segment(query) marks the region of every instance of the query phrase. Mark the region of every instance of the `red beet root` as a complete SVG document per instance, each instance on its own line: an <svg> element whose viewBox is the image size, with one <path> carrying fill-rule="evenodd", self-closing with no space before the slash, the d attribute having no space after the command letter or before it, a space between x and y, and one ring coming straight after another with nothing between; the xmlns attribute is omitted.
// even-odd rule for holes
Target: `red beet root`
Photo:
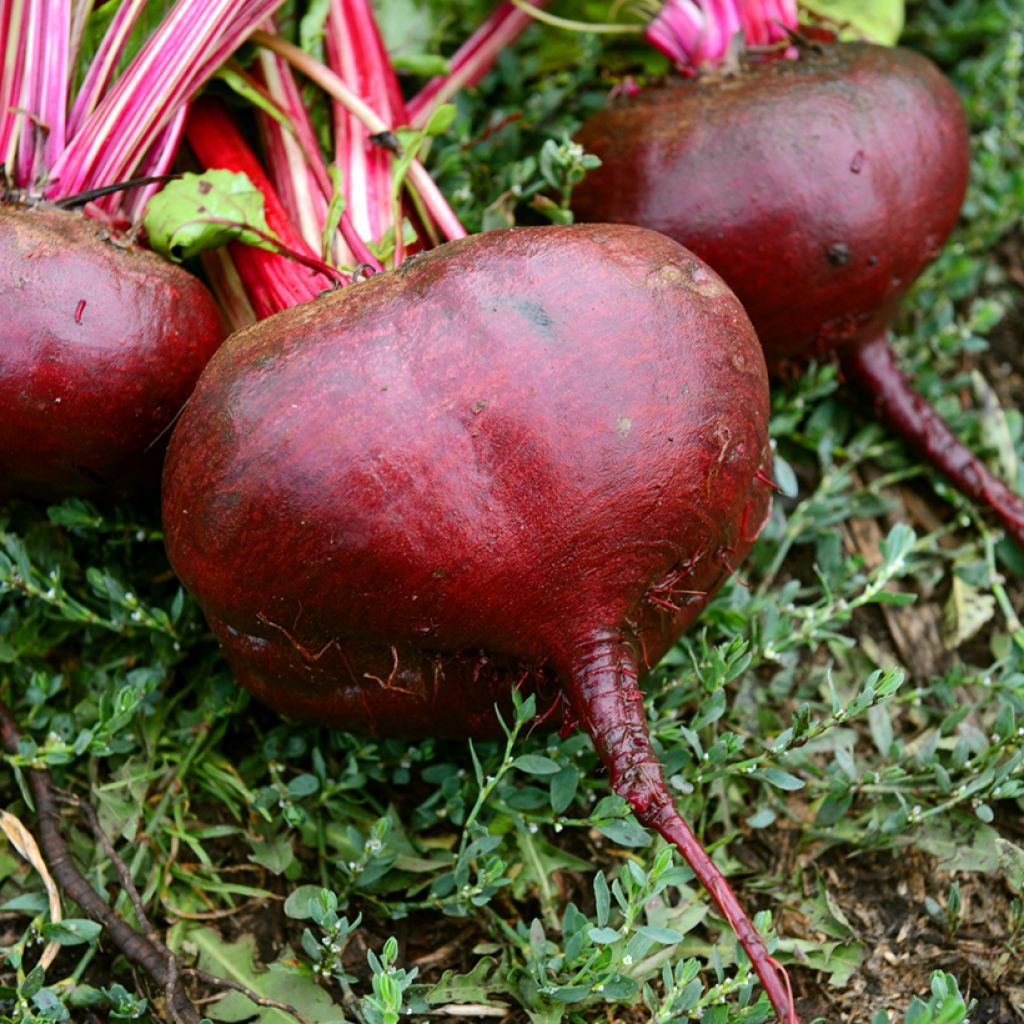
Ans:
<svg viewBox="0 0 1024 1024"><path fill-rule="evenodd" d="M904 49L847 44L805 50L799 59L754 63L734 77L704 75L668 88L646 91L591 118L578 139L604 162L574 192L574 207L580 219L642 224L670 235L709 262L735 290L753 320L770 368L838 349L847 378L866 389L878 411L965 493L991 507L1014 538L1024 544L1024 502L990 474L912 390L891 359L885 332L904 293L938 252L956 222L966 186L969 156L966 121L954 88L927 59Z"/></svg>
<svg viewBox="0 0 1024 1024"><path fill-rule="evenodd" d="M214 301L199 280L151 253L102 239L103 227L78 214L41 206L30 209L0 208L0 320L5 326L0 344L0 493L23 493L51 499L71 494L108 496L157 483L162 452L154 443L183 405L204 364L225 335Z"/></svg>
<svg viewBox="0 0 1024 1024"><path fill-rule="evenodd" d="M352 730L402 735L477 735L494 731L493 706L520 677L564 695L609 768L613 785L643 821L681 849L740 937L779 1012L790 1015L786 986L725 882L673 807L649 740L636 676L667 649L750 545L767 515L769 491L756 478L767 461L767 384L763 359L746 315L719 278L673 241L636 227L581 227L500 231L450 243L386 273L277 315L234 335L212 360L173 435L165 470L164 519L171 563L204 608L242 682L280 710Z"/></svg>

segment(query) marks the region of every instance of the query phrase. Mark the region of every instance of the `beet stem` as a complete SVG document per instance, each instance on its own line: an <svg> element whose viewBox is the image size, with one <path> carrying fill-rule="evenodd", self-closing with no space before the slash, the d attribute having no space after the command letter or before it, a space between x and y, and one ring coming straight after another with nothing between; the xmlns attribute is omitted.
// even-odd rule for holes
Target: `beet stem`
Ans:
<svg viewBox="0 0 1024 1024"><path fill-rule="evenodd" d="M881 334L844 351L842 355L842 368L846 377L869 395L877 412L932 464L949 478L959 490L977 502L992 509L1011 537L1024 547L1024 499L995 477L977 457L959 441L939 415L913 388L896 364L893 351L885 335Z"/></svg>
<svg viewBox="0 0 1024 1024"><path fill-rule="evenodd" d="M640 823L653 829L680 851L727 921L750 960L782 1024L799 1024L788 979L776 962L725 879L679 813L665 785L662 770L652 748L637 677L636 657L629 644L612 631L594 634L577 652L565 685L575 709L610 774L613 790L627 801Z"/></svg>

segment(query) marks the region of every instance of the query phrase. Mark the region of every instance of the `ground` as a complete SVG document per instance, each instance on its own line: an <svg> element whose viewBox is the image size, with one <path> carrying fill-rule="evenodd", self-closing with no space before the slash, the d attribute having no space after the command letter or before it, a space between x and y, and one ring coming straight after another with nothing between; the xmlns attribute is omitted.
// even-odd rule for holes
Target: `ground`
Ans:
<svg viewBox="0 0 1024 1024"><path fill-rule="evenodd" d="M158 933L185 971L195 967L293 1006L308 1021L424 1019L753 1023L771 1018L706 897L616 801L584 735L560 739L533 729L529 707L506 743L375 741L281 720L239 693L192 601L179 590L163 554L156 500L113 506L9 500L0 505L0 695L16 716L25 742L0 768L0 805L33 828L23 769L45 766L58 789L94 806ZM1024 1022L1024 732L1024 557L1005 543L989 517L953 492L878 424L826 363L774 386L777 508L756 549L702 619L646 683L652 735L682 809L750 910L768 910L804 1023L963 1022L969 1015L951 992L975 1002L971 1022ZM897 348L917 384L1000 474L1024 461L1024 233L1024 139L1019 93L1024 25L1003 3L913 5L908 39L940 60L965 95L976 139L971 196L955 238L908 301L895 329ZM0 1012L13 1021L166 1019L165 993L94 928L50 921L41 874L0 845ZM511 184L536 176L522 159L537 139L580 113L565 96L581 79L592 101L603 101L609 82L544 64L570 59L537 35L521 65L510 63L462 109L449 147L435 155L443 185L465 190L465 219L532 215L512 198ZM93 885L137 925L112 862L73 805L59 805L73 856ZM189 975L187 991L214 1020L283 1020L281 1013ZM531 127L500 105L508 90L534 90ZM485 147L470 170L454 156L469 139ZM55 961L36 972L42 940L59 942ZM634 60L633 52L608 51L609 62Z"/></svg>

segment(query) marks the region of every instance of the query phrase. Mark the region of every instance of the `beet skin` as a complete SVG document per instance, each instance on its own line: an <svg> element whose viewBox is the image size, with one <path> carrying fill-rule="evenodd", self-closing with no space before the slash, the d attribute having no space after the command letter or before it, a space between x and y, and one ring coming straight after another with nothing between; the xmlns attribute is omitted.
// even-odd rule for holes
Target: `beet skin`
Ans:
<svg viewBox="0 0 1024 1024"><path fill-rule="evenodd" d="M580 228L493 232L417 257L398 270L269 318L234 335L210 364L173 435L165 471L164 522L172 565L203 606L243 681L280 711L377 734L463 736L496 731L492 703L520 673L571 674L599 635L619 633L646 663L655 663L753 541L767 511L766 488L751 484L766 455L766 383L763 361L747 319L732 294L693 256L663 237L637 228Z"/></svg>
<svg viewBox="0 0 1024 1024"><path fill-rule="evenodd" d="M966 186L968 165L967 131L961 104L953 87L928 60L910 51L844 43L805 51L798 60L778 60L747 66L734 77L707 75L660 89L641 91L630 101L597 113L582 129L578 140L604 162L575 189L573 207L581 218L643 224L679 240L718 270L734 289L754 323L770 367L875 336L887 326L902 296L938 251L955 224Z"/></svg>
<svg viewBox="0 0 1024 1024"><path fill-rule="evenodd" d="M760 348L743 309L718 276L676 242L638 227L581 226L497 231L446 244L391 271L271 317L234 335L212 359L173 434L164 474L164 532L173 567L202 606L241 681L280 711L357 731L389 735L487 735L496 731L493 709L519 680L557 696L590 733L616 788L643 821L679 846L730 921L782 1014L789 998L763 943L673 805L649 741L637 679L690 623L756 537L768 511L767 377Z"/></svg>
<svg viewBox="0 0 1024 1024"><path fill-rule="evenodd" d="M79 214L40 205L32 208L0 207L0 397L0 494L17 493L49 498L77 495L110 496L157 484L162 451L155 442L184 404L201 369L225 335L214 299L196 278L150 252L111 239L102 226Z"/></svg>
<svg viewBox="0 0 1024 1024"><path fill-rule="evenodd" d="M604 162L575 189L573 205L579 219L640 224L666 233L704 258L734 289L752 319L772 369L838 349L846 377L865 391L882 416L969 496L992 507L1012 536L1024 544L1024 503L988 472L909 386L894 364L885 333L903 295L939 251L956 222L967 183L969 157L967 123L956 91L932 63L909 50L856 44L806 47L798 59L750 63L734 76L707 74L660 89L649 89L590 118L577 139Z"/></svg>

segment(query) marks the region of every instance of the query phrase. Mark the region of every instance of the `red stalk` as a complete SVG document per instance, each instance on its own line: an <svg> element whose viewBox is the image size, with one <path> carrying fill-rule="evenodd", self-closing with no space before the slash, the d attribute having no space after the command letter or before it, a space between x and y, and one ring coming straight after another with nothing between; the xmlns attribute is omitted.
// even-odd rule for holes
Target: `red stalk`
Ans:
<svg viewBox="0 0 1024 1024"><path fill-rule="evenodd" d="M292 72L293 64L329 93L334 105L337 151L345 202L339 225L340 236L327 240L328 256L341 264L381 267L366 245L379 242L388 230L394 231L396 265L403 257L401 196L396 194L389 148L372 141L370 136L391 134L391 125L407 121L404 102L370 7L364 0L333 0L327 24L327 49L335 71L277 37L261 31L252 36L262 47L257 74L234 69L280 116L273 116L264 109L257 114L269 175L264 171L217 103L200 99L188 122L187 137L202 165L244 172L265 196L268 227L301 260L325 247L324 231L334 187L318 147L316 135ZM236 310L235 320L244 320L249 312L260 318L313 298L330 283L321 279L312 284L307 274L279 256L236 243L228 247L235 274L228 273L225 259L211 262L221 296ZM407 178L418 192L423 216L435 219L449 238L466 234L424 168L414 161ZM437 237L429 218L424 227Z"/></svg>
<svg viewBox="0 0 1024 1024"><path fill-rule="evenodd" d="M260 50L257 56L261 81L250 79L252 86L259 88L267 101L274 104L288 123L287 127L261 110L258 116L258 124L269 176L291 220L311 248L320 248L323 223L331 191L330 179L318 147L308 115L289 67L276 55ZM343 259L339 262L355 262Z"/></svg>
<svg viewBox="0 0 1024 1024"><path fill-rule="evenodd" d="M118 9L76 96L69 96L71 81L91 3L86 0L0 0L0 159L6 168L9 184L53 200L104 187L135 177L161 174L169 168L182 133L186 102L242 41L283 0L178 0L116 83L110 82L145 4L144 0L127 0ZM124 213L137 218L157 185L140 190L111 193L88 205L87 212L104 220L122 223Z"/></svg>
<svg viewBox="0 0 1024 1024"><path fill-rule="evenodd" d="M181 106L157 138L152 147L139 164L137 173L139 177L160 176L169 173L183 136L188 110L187 106ZM162 186L158 184L152 184L132 190L123 200L126 216L133 223L139 222L144 215L147 202Z"/></svg>
<svg viewBox="0 0 1024 1024"><path fill-rule="evenodd" d="M44 43L45 51L40 53L40 68L45 67L46 71L39 79L39 106L46 132L42 158L44 166L50 166L65 146L66 136L66 119L70 81L70 56L71 0L48 0L43 12L43 24L40 40Z"/></svg>
<svg viewBox="0 0 1024 1024"><path fill-rule="evenodd" d="M186 125L186 139L202 166L245 173L265 197L266 222L269 228L287 247L315 259L316 255L294 227L268 178L221 104L210 97L202 97L192 106ZM261 319L287 308L312 300L321 292L332 287L334 282L322 274L312 273L294 261L279 254L233 241L230 245L230 253L256 316Z"/></svg>
<svg viewBox="0 0 1024 1024"><path fill-rule="evenodd" d="M334 257L339 263L365 263L378 270L379 264L367 245L378 245L390 232L396 265L404 256L402 195L396 193L393 175L392 129L408 120L400 90L371 9L366 0L333 0L326 25L326 46L330 67L325 67L293 47L278 45L260 57L262 84L249 80L283 113L286 126L264 112L258 116L269 172L284 204L310 245L322 246L321 232L333 188L319 152L313 130L285 57L324 88L333 99L336 159L345 203L340 225L342 240L334 242ZM430 220L435 219L446 237L460 237L464 232L431 179L417 163L409 172L414 187L418 190L427 221L423 226L432 240L438 236Z"/></svg>
<svg viewBox="0 0 1024 1024"><path fill-rule="evenodd" d="M41 77L39 66L40 51L43 46L40 12L37 4L15 0L13 13L20 20L18 37L13 31L8 43L19 47L16 57L15 80L9 99L10 106L3 111L13 122L4 162L16 185L22 185L31 180L35 164L35 150L43 113L39 110L37 87Z"/></svg>
<svg viewBox="0 0 1024 1024"><path fill-rule="evenodd" d="M21 45L21 21L24 11L23 0L0 0L0 55L4 59L0 68L0 161L7 169L7 174L11 176L13 165L11 145L17 123L17 115L13 113L23 71L24 49Z"/></svg>
<svg viewBox="0 0 1024 1024"><path fill-rule="evenodd" d="M794 31L798 26L798 12L795 0L740 0L739 8L742 21L744 38L748 47L757 48L769 47L790 38L787 30Z"/></svg>
<svg viewBox="0 0 1024 1024"><path fill-rule="evenodd" d="M130 0L119 7L94 57L73 105L69 119L69 131L73 134L80 129L85 119L94 109L108 88L120 57L136 23L145 6L146 0Z"/></svg>
<svg viewBox="0 0 1024 1024"><path fill-rule="evenodd" d="M72 7L70 33L69 62L69 68L74 69L77 63L86 26L92 7L91 0L72 0Z"/></svg>
<svg viewBox="0 0 1024 1024"><path fill-rule="evenodd" d="M332 0L327 27L327 51L335 69L326 67L277 37L259 31L252 38L263 47L257 76L235 69L264 100L278 109L280 118L260 110L258 118L269 174L265 173L219 107L203 99L189 120L187 135L202 165L245 172L265 195L269 228L296 253L309 253L324 247L323 232L333 187L290 65L296 66L328 92L334 103L338 156L344 188L345 208L339 223L342 239L331 240L330 254L338 263L378 265L357 230L360 225L366 238L377 243L388 230L394 230L396 263L402 261L401 212L392 178L390 150L370 140L408 119L399 87L367 0ZM246 292L237 320L243 320L250 310L259 318L315 296L327 283L313 289L303 272L272 254L235 244L228 250L238 274L226 275L224 261L214 266L222 293L230 303ZM413 164L408 176L428 217L433 217L449 238L466 234L431 179L417 162Z"/></svg>
<svg viewBox="0 0 1024 1024"><path fill-rule="evenodd" d="M322 247L322 230L333 189L310 118L289 65L281 57L262 49L258 55L263 82L250 78L250 83L281 111L291 130L261 111L257 116L270 178L293 224L297 226L311 249L318 250ZM333 260L340 265L367 264L377 270L382 269L356 228L347 204L339 222L341 237L333 240Z"/></svg>
<svg viewBox="0 0 1024 1024"><path fill-rule="evenodd" d="M210 100L200 100L188 122L187 137L202 165L245 172L265 196L268 226L300 259L323 247L325 224L334 188L318 147L316 136L286 57L321 85L320 75L326 75L332 85L339 160L342 166L345 206L339 224L341 238L330 239L330 255L342 262L381 268L363 239L378 243L388 230L396 231L396 258L401 259L401 216L392 180L390 151L370 141L371 135L389 131L388 124L406 120L403 100L369 6L362 0L333 0L327 25L327 51L341 74L319 64L294 47L262 31L253 38L267 48L260 53L258 77L236 69L282 116L259 112L258 121L270 173L266 175L221 108ZM276 255L235 243L229 248L238 281L219 275L229 300L240 282L258 318L314 298L329 282L319 281L312 288L307 274ZM426 206L447 210L443 198L422 188ZM451 232L465 233L450 214Z"/></svg>
<svg viewBox="0 0 1024 1024"><path fill-rule="evenodd" d="M991 474L984 464L959 441L939 415L911 386L896 364L893 352L885 335L881 334L865 342L842 350L842 368L845 375L872 401L877 412L932 464L948 477L958 489L980 504L991 508L1015 542L1024 548L1024 499Z"/></svg>
<svg viewBox="0 0 1024 1024"><path fill-rule="evenodd" d="M681 67L691 68L720 65L728 55L732 38L740 30L741 22L737 0L666 0L658 14L650 23L645 33L647 40Z"/></svg>

